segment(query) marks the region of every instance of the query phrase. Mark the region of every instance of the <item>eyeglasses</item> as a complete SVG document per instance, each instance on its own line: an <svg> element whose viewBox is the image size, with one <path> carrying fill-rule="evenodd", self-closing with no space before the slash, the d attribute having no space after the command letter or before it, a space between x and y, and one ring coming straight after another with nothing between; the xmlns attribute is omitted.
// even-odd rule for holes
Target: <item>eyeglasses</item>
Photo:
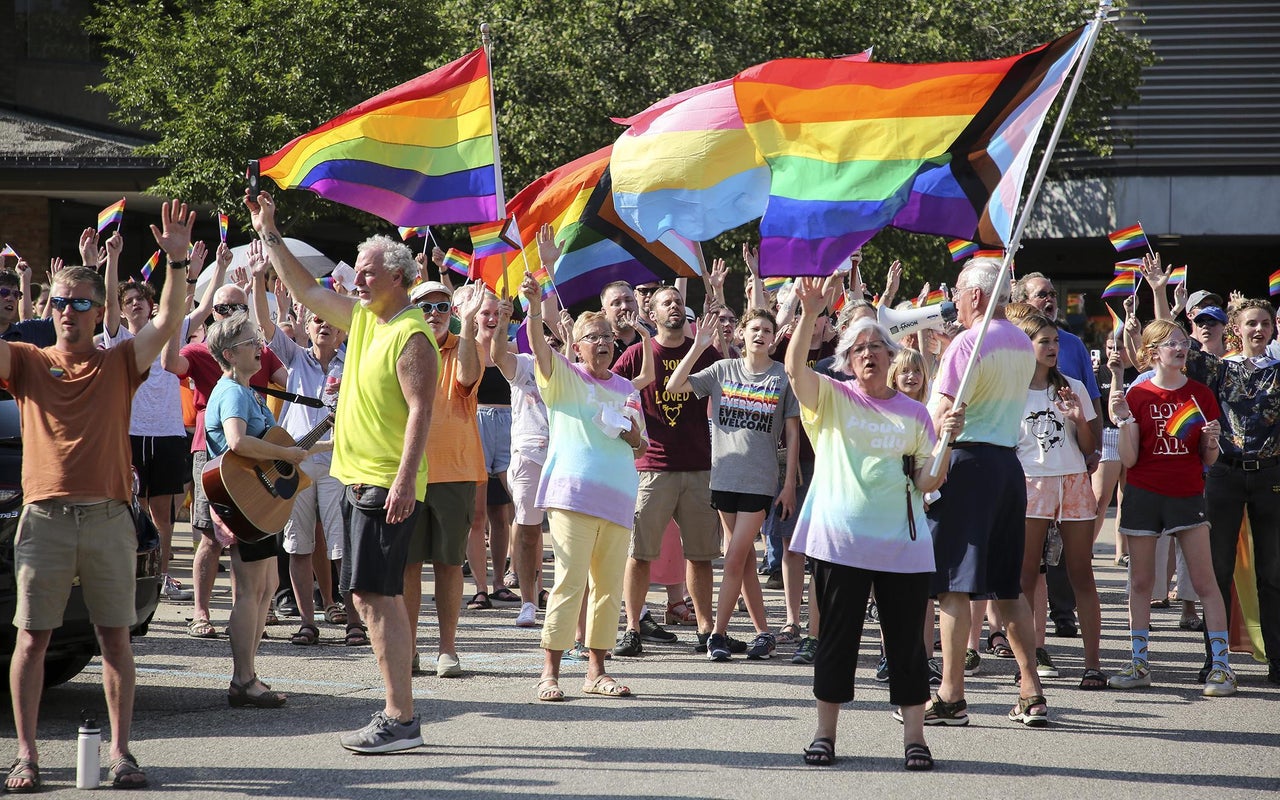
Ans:
<svg viewBox="0 0 1280 800"><path fill-rule="evenodd" d="M255 338L251 339L247 339L227 346L226 349L234 349L247 344L251 345L256 349L264 349L266 344L264 340L260 338Z"/></svg>
<svg viewBox="0 0 1280 800"><path fill-rule="evenodd" d="M615 340L615 336L611 333L590 333L582 336L578 341L581 342L586 342L590 344L610 343Z"/></svg>
<svg viewBox="0 0 1280 800"><path fill-rule="evenodd" d="M77 312L88 312L92 307L101 305L100 303L88 298L51 297L50 302L53 308L60 312L65 312L68 305Z"/></svg>
<svg viewBox="0 0 1280 800"><path fill-rule="evenodd" d="M20 299L25 295L20 289L13 289L6 287L0 287L0 298L7 298L12 297L16 299Z"/></svg>
<svg viewBox="0 0 1280 800"><path fill-rule="evenodd" d="M1056 290L1043 290L1030 296L1040 300L1055 299L1059 296Z"/></svg>
<svg viewBox="0 0 1280 800"><path fill-rule="evenodd" d="M220 304L215 304L213 308L215 313L221 316L228 316L238 311L248 312L248 305L241 303L222 303Z"/></svg>
<svg viewBox="0 0 1280 800"><path fill-rule="evenodd" d="M876 355L887 350L887 346L881 342L873 342L863 345L858 345L851 348L851 352L855 355Z"/></svg>
<svg viewBox="0 0 1280 800"><path fill-rule="evenodd" d="M450 312L451 308L451 301L430 302L424 301L418 303L418 307L423 310L424 314L436 313L437 314L446 314Z"/></svg>
<svg viewBox="0 0 1280 800"><path fill-rule="evenodd" d="M1156 344L1157 347L1170 350L1188 350L1190 346L1189 341L1182 340L1182 341L1167 340Z"/></svg>

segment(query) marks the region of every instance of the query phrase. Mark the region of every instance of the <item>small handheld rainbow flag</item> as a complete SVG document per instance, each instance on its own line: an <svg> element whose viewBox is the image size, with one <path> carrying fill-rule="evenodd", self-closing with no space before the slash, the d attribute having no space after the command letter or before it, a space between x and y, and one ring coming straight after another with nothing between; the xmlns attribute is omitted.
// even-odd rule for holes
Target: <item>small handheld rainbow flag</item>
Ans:
<svg viewBox="0 0 1280 800"><path fill-rule="evenodd" d="M149 280L154 269L158 267L162 251L158 249L141 268L141 273L144 281Z"/></svg>
<svg viewBox="0 0 1280 800"><path fill-rule="evenodd" d="M928 293L920 304L921 307L943 303L946 299L946 293L939 288Z"/></svg>
<svg viewBox="0 0 1280 800"><path fill-rule="evenodd" d="M989 249L980 249L982 250L977 250L972 254L974 258L990 258L1003 260L1005 256L1005 250L1001 249L987 250Z"/></svg>
<svg viewBox="0 0 1280 800"><path fill-rule="evenodd" d="M1112 323L1112 335L1118 342L1121 338L1123 334L1123 322L1113 309L1108 304L1104 303L1104 306L1108 312Z"/></svg>
<svg viewBox="0 0 1280 800"><path fill-rule="evenodd" d="M100 233L106 228L115 223L118 227L122 221L125 207L125 199L123 198L119 201L112 204L100 212L98 216L97 232Z"/></svg>
<svg viewBox="0 0 1280 800"><path fill-rule="evenodd" d="M229 216L223 213L218 213L218 223L220 239L221 243L225 244L227 240L229 221Z"/></svg>
<svg viewBox="0 0 1280 800"><path fill-rule="evenodd" d="M1272 297L1280 293L1280 270L1277 270L1269 275L1269 293Z"/></svg>
<svg viewBox="0 0 1280 800"><path fill-rule="evenodd" d="M1118 275L1109 283L1102 293L1102 298L1119 297L1124 297L1136 295L1136 284L1135 273L1130 272L1126 272Z"/></svg>
<svg viewBox="0 0 1280 800"><path fill-rule="evenodd" d="M450 248L445 254L443 258L443 268L465 276L469 275L471 264L471 255L455 248Z"/></svg>
<svg viewBox="0 0 1280 800"><path fill-rule="evenodd" d="M831 307L832 313L838 314L842 311L846 304L846 293L841 292L833 302Z"/></svg>
<svg viewBox="0 0 1280 800"><path fill-rule="evenodd" d="M767 277L763 278L764 289L768 292L775 292L779 290L789 282L789 278L782 276L776 276L772 277Z"/></svg>
<svg viewBox="0 0 1280 800"><path fill-rule="evenodd" d="M1143 265L1142 259L1129 259L1115 263L1114 275L1120 275L1126 272L1140 273Z"/></svg>
<svg viewBox="0 0 1280 800"><path fill-rule="evenodd" d="M1204 415L1193 397L1185 402L1170 416L1165 425L1165 433L1181 440L1185 439L1195 425L1203 425L1206 421Z"/></svg>
<svg viewBox="0 0 1280 800"><path fill-rule="evenodd" d="M541 297L545 299L556 292L555 287L551 276L545 265L541 265L532 275L537 281L541 290Z"/></svg>
<svg viewBox="0 0 1280 800"><path fill-rule="evenodd" d="M332 275L320 277L315 279L318 285L330 290L336 290L336 283Z"/></svg>
<svg viewBox="0 0 1280 800"><path fill-rule="evenodd" d="M969 241L956 239L947 243L947 247L954 262L959 261L979 251L979 244Z"/></svg>
<svg viewBox="0 0 1280 800"><path fill-rule="evenodd" d="M14 250L12 246L6 243L0 253L0 257L12 256L19 259L21 258L18 253Z"/></svg>
<svg viewBox="0 0 1280 800"><path fill-rule="evenodd" d="M500 220L471 226L469 229L473 245L473 260L519 251L524 248L513 216Z"/></svg>
<svg viewBox="0 0 1280 800"><path fill-rule="evenodd" d="M1148 247L1148 243L1140 221L1138 224L1108 234L1108 238L1113 246L1118 252L1139 247Z"/></svg>
<svg viewBox="0 0 1280 800"><path fill-rule="evenodd" d="M1173 269L1167 281L1167 285L1179 285L1185 283L1187 274L1187 265Z"/></svg>
<svg viewBox="0 0 1280 800"><path fill-rule="evenodd" d="M430 226L414 226L412 227L398 227L398 231L401 236L403 241L407 241L411 238L419 236L424 237L429 236Z"/></svg>

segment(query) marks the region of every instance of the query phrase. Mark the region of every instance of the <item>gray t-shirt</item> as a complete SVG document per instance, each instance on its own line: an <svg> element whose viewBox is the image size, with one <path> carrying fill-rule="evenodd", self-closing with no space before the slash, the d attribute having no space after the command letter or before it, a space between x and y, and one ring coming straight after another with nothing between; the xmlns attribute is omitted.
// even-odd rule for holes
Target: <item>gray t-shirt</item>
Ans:
<svg viewBox="0 0 1280 800"><path fill-rule="evenodd" d="M743 358L721 360L691 376L689 380L696 396L710 398L711 443L712 449L711 490L774 496L777 490L779 469L777 449L785 418L800 417L800 408L781 363L774 362L762 373L747 372Z"/></svg>

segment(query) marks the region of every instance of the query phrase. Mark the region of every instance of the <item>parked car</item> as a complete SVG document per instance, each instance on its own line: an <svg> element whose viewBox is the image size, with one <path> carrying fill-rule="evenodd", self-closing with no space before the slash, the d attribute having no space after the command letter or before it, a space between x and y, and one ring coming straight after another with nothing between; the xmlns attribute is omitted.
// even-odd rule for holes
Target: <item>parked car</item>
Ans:
<svg viewBox="0 0 1280 800"><path fill-rule="evenodd" d="M10 394L0 389L0 659L6 675L16 641L17 630L12 624L16 603L16 582L14 568L14 539L23 503L21 484L22 445L17 404ZM77 580L72 588L65 612L62 626L54 631L45 659L45 686L54 686L72 679L101 651ZM145 635L158 604L161 584L159 540L154 546L137 554L135 602L138 622L131 630L132 637ZM5 694L8 690L7 680L2 682Z"/></svg>

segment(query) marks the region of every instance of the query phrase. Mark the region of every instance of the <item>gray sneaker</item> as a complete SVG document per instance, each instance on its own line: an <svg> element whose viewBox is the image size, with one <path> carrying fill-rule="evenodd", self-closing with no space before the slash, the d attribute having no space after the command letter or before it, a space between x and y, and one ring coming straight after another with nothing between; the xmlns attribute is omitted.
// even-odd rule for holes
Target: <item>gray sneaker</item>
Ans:
<svg viewBox="0 0 1280 800"><path fill-rule="evenodd" d="M757 660L770 658L776 647L776 639L771 633L765 632L757 635L748 647L746 654L749 659Z"/></svg>
<svg viewBox="0 0 1280 800"><path fill-rule="evenodd" d="M420 718L417 714L407 723L400 722L379 711L373 715L370 723L361 729L344 734L340 738L340 744L345 748L354 752L364 754L376 754L396 752L423 746L423 741L420 728Z"/></svg>
<svg viewBox="0 0 1280 800"><path fill-rule="evenodd" d="M818 642L818 638L807 636L801 640L801 641L791 660L792 664L811 665L815 662Z"/></svg>
<svg viewBox="0 0 1280 800"><path fill-rule="evenodd" d="M180 582L166 574L163 578L161 594L166 600L173 601L188 601L193 599L194 594L193 590L184 588Z"/></svg>

